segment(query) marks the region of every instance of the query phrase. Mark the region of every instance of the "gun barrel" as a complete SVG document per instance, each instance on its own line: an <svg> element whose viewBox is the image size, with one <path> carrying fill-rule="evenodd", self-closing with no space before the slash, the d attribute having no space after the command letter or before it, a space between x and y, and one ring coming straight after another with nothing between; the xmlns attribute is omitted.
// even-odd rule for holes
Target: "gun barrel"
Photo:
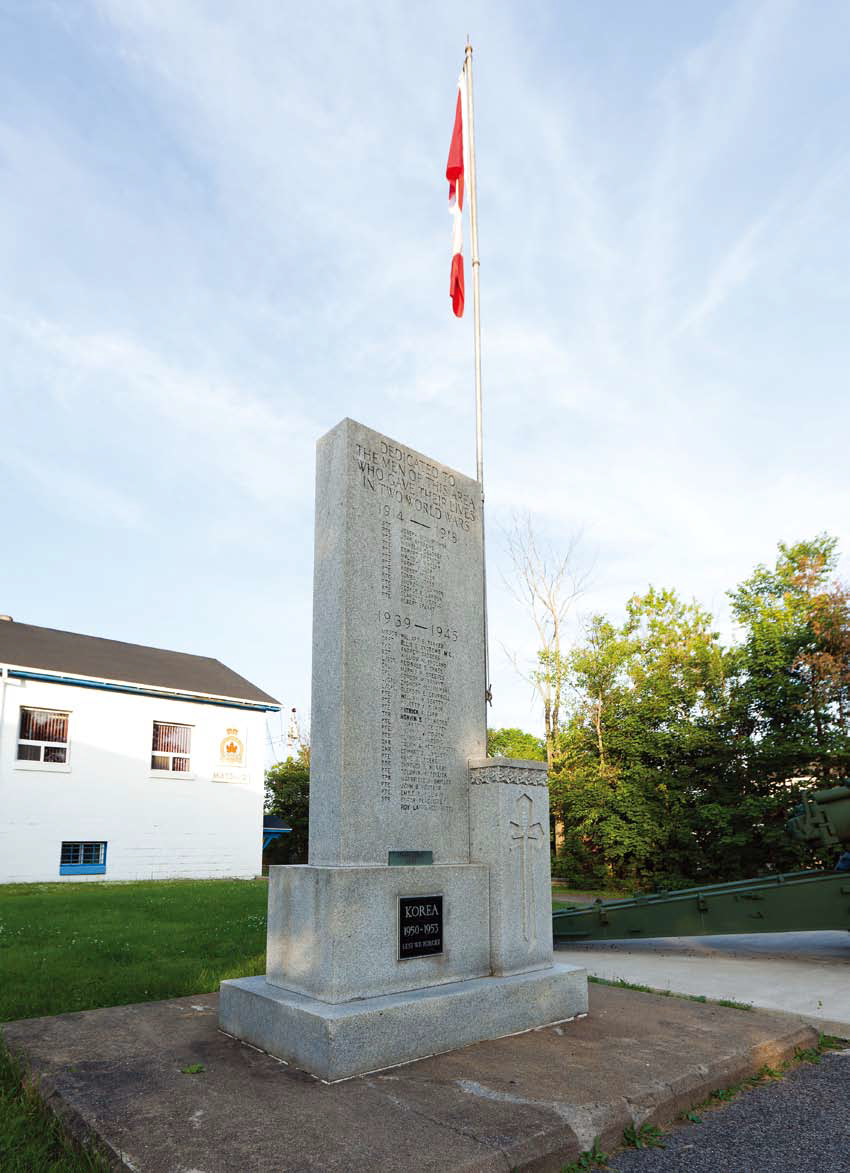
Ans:
<svg viewBox="0 0 850 1173"><path fill-rule="evenodd" d="M827 789L814 790L807 793L786 824L787 833L795 840L830 848L835 848L850 845L850 784L844 784Z"/></svg>

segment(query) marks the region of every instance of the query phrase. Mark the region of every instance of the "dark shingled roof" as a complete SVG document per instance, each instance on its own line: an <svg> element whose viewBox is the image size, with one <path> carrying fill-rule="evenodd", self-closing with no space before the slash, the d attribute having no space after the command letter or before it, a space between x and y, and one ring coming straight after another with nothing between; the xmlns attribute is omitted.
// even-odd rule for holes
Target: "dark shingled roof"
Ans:
<svg viewBox="0 0 850 1173"><path fill-rule="evenodd" d="M277 706L279 702L215 659L4 620L0 620L0 664L42 670L74 676L124 682L155 688L173 689Z"/></svg>

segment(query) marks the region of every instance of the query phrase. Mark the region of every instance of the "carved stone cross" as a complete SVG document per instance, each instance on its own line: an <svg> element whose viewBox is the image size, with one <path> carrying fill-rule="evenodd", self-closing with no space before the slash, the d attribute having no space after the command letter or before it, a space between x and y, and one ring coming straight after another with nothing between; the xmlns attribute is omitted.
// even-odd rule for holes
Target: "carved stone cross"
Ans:
<svg viewBox="0 0 850 1173"><path fill-rule="evenodd" d="M519 849L520 887L522 907L522 925L523 937L530 947L536 943L536 897L530 853L534 846L543 843L543 828L540 822L531 823L533 801L531 795L523 794L517 798L516 805L517 819L510 821L512 846L514 841Z"/></svg>

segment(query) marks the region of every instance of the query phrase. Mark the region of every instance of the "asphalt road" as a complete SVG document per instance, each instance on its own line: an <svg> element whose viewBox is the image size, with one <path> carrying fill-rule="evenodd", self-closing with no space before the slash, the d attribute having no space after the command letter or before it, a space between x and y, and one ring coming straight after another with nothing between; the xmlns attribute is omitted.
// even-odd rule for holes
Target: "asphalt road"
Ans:
<svg viewBox="0 0 850 1173"><path fill-rule="evenodd" d="M703 1123L682 1125L664 1138L665 1149L628 1150L610 1159L609 1173L673 1173L842 1173L850 1172L850 1050L825 1055L818 1064L804 1064L781 1080L758 1087L725 1104L703 1113Z"/></svg>

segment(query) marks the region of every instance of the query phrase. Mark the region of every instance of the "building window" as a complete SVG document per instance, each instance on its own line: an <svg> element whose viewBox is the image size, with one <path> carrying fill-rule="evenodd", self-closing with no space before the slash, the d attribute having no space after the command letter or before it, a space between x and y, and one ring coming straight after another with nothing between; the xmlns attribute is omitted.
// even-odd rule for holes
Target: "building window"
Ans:
<svg viewBox="0 0 850 1173"><path fill-rule="evenodd" d="M89 874L104 874L106 870L106 842L63 842L61 847L60 866L60 875Z"/></svg>
<svg viewBox="0 0 850 1173"><path fill-rule="evenodd" d="M21 708L17 756L19 761L38 762L52 764L68 763L68 713L39 709Z"/></svg>
<svg viewBox="0 0 850 1173"><path fill-rule="evenodd" d="M154 722L153 729L151 769L157 771L189 773L190 766L191 726Z"/></svg>

